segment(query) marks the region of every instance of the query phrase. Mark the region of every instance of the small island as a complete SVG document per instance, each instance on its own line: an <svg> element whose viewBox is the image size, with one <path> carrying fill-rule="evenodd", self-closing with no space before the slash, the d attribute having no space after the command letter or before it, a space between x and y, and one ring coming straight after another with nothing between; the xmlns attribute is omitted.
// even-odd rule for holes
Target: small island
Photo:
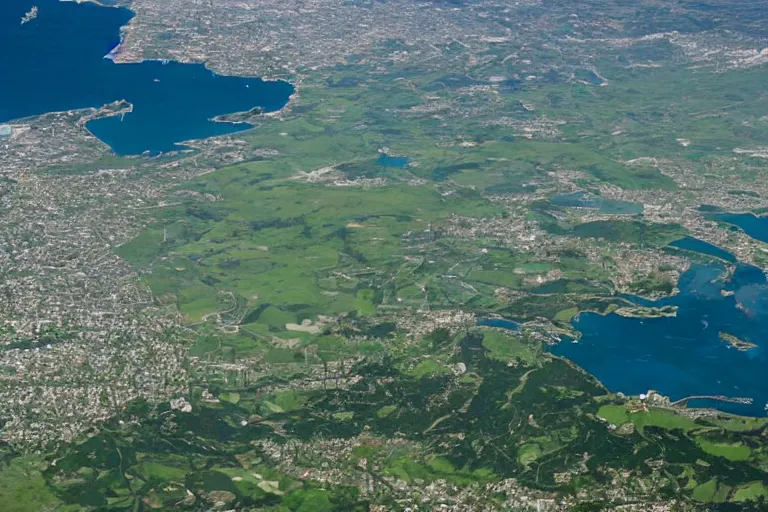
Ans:
<svg viewBox="0 0 768 512"><path fill-rule="evenodd" d="M658 308L654 307L644 307L640 306L632 307L620 307L613 312L618 315L629 318L650 318L675 317L677 314L678 307L669 305Z"/></svg>
<svg viewBox="0 0 768 512"><path fill-rule="evenodd" d="M221 115L213 117L214 122L231 123L235 124L242 123L254 124L251 122L255 118L263 115L264 111L263 107L257 106L245 112L241 112Z"/></svg>
<svg viewBox="0 0 768 512"><path fill-rule="evenodd" d="M757 345L753 343L740 339L733 335L720 331L719 334L720 339L725 342L732 347L733 347L740 351L747 351L757 347Z"/></svg>
<svg viewBox="0 0 768 512"><path fill-rule="evenodd" d="M21 25L23 25L37 18L38 12L38 6L34 6L22 17L21 21Z"/></svg>

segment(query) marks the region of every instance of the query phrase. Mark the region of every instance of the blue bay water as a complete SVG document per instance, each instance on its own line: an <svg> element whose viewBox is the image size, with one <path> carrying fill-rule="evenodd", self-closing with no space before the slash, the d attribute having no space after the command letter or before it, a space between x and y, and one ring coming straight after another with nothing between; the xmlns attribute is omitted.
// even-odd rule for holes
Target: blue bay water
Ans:
<svg viewBox="0 0 768 512"><path fill-rule="evenodd" d="M494 318L479 319L477 323L480 326L490 327L501 328L513 331L519 331L519 324L511 320L506 319Z"/></svg>
<svg viewBox="0 0 768 512"><path fill-rule="evenodd" d="M737 404L713 400L691 400L690 406L715 408L732 413L753 416L768 415L768 381L763 377L768 364L768 279L761 269L750 265L738 264L731 273L720 263L694 266L680 278L678 295L655 301L626 294L620 296L639 305L649 307L678 306L677 317L649 318L628 318L613 314L581 313L571 323L582 335L578 343L562 342L550 348L552 353L570 359L598 378L612 391L636 395L653 389L676 400L692 396L719 396L753 398L753 404ZM724 249L691 237L669 244L735 263L735 257ZM756 348L740 352L719 338L722 331L755 344ZM518 331L518 323L501 319L481 319L477 324Z"/></svg>
<svg viewBox="0 0 768 512"><path fill-rule="evenodd" d="M60 2L56 0L4 0L0 5L0 122L57 111L99 106L123 99L133 104L133 112L124 116L93 121L86 127L120 154L155 153L179 149L176 143L191 139L231 133L248 128L245 124L217 123L210 121L213 116L261 108L268 112L284 107L294 89L286 82L214 75L201 64L164 63L152 61L133 64L117 64L104 57L118 45L120 28L131 19L132 13L126 9L103 7L90 3ZM39 9L37 18L22 26L20 19L35 4Z"/></svg>
<svg viewBox="0 0 768 512"><path fill-rule="evenodd" d="M701 253L729 262L735 262L736 260L735 256L729 252L719 247L704 241L688 236L679 240L673 241L669 246L689 251Z"/></svg>
<svg viewBox="0 0 768 512"><path fill-rule="evenodd" d="M757 216L751 213L715 213L707 216L710 218L736 226L740 228L749 236L757 240L768 243L768 217L762 216Z"/></svg>
<svg viewBox="0 0 768 512"><path fill-rule="evenodd" d="M679 310L676 317L646 319L628 318L613 314L603 316L595 313L581 313L572 325L583 334L578 344L562 343L551 348L554 354L571 359L601 380L610 390L636 395L654 389L674 400L696 395L717 395L754 398L752 406L709 401L707 405L738 414L764 416L768 395L768 381L764 377L768 362L768 282L760 269L741 265L731 277L724 275L725 267L719 264L694 266L680 278L679 295L654 302L642 301L646 305L677 305ZM740 351L723 342L718 335L722 331L759 345L754 350Z"/></svg>
<svg viewBox="0 0 768 512"><path fill-rule="evenodd" d="M739 228L747 235L757 240L768 243L768 216L754 214L750 212L744 213L733 213L722 210L720 207L705 204L700 206L699 210L706 218L728 224Z"/></svg>

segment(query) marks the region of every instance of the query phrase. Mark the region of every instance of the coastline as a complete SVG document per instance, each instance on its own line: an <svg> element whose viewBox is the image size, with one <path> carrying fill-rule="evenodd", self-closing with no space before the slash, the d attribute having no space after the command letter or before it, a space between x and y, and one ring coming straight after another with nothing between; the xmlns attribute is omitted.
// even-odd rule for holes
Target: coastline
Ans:
<svg viewBox="0 0 768 512"><path fill-rule="evenodd" d="M117 65L126 64L139 64L147 62L159 62L164 63L175 62L181 64L202 64L204 68L215 75L243 78L259 79L263 82L283 82L289 84L293 90L285 104L279 109L271 111L262 111L257 117L269 117L279 119L290 112L298 99L303 80L299 75L282 77L278 75L273 76L267 75L263 76L251 75L235 75L221 73L210 66L208 60L190 60L132 58L123 52L123 46L130 35L132 22L137 16L136 12L127 7L117 5L113 6L108 6L100 3L96 0L59 0L64 1L89 2L104 7L109 7L125 9L131 13L131 17L128 22L120 27L120 37L115 46L103 57ZM261 106L256 106L248 111L231 112L218 115L209 120L216 122L229 123L230 121L220 118L241 116ZM251 126L244 131L246 131L256 126L247 119L240 121Z"/></svg>

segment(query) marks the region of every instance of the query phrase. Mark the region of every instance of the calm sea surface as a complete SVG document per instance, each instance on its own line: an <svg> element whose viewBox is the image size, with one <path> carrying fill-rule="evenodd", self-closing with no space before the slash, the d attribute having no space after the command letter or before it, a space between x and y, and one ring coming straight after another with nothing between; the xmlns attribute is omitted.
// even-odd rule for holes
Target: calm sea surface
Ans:
<svg viewBox="0 0 768 512"><path fill-rule="evenodd" d="M751 213L731 213L724 212L712 214L708 217L736 226L740 228L749 236L760 241L768 243L768 217L764 216L757 216Z"/></svg>
<svg viewBox="0 0 768 512"><path fill-rule="evenodd" d="M578 343L563 342L551 348L553 353L569 358L596 376L611 390L637 395L653 388L674 400L694 395L717 395L754 398L752 406L717 402L696 402L697 407L704 405L743 415L765 416L768 399L768 381L765 377L768 361L768 280L759 268L740 264L732 275L727 275L723 264L694 265L681 277L678 296L657 301L637 300L638 304L654 306L675 305L679 308L676 317L647 319L627 318L612 314L604 316L592 313L580 314L572 323L583 335ZM733 257L723 249L688 238L684 248L729 260ZM739 351L721 340L718 334L722 331L759 346L747 351Z"/></svg>
<svg viewBox="0 0 768 512"><path fill-rule="evenodd" d="M0 5L0 122L51 112L88 107L98 107L124 98L134 105L134 111L126 116L92 121L87 128L119 154L155 153L178 149L177 142L239 131L248 128L245 124L216 123L209 120L216 115L246 111L258 106L269 112L283 108L293 91L292 85L282 81L265 82L259 79L217 76L201 65L157 62L153 61L134 64L116 64L106 57L118 44L120 28L131 20L132 12L121 8L101 7L90 3L60 2L56 0L1 0ZM22 26L21 19L35 4L39 8L37 18Z"/></svg>

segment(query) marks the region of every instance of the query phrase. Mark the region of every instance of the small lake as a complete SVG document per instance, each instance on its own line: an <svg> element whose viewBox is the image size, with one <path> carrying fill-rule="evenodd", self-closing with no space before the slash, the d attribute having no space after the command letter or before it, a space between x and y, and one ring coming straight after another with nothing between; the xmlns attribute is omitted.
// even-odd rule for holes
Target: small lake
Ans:
<svg viewBox="0 0 768 512"><path fill-rule="evenodd" d="M410 162L409 158L401 156L394 156L381 153L378 158L377 163L382 166L403 169L407 168Z"/></svg>
<svg viewBox="0 0 768 512"><path fill-rule="evenodd" d="M157 153L179 149L178 142L240 131L249 128L248 124L218 123L209 120L218 115L247 111L260 106L266 111L277 111L285 105L294 89L288 82L215 75L202 65L151 61L133 64L116 64L106 57L119 44L120 28L131 19L133 13L123 8L102 7L91 3L61 2L54 0L12 0L0 2L0 95L0 123L45 113L90 107L97 107L123 99L133 104L133 112L124 116L91 121L86 127L119 154ZM39 9L37 18L22 25L21 19L35 4Z"/></svg>
<svg viewBox="0 0 768 512"><path fill-rule="evenodd" d="M604 199L598 196L587 195L583 192L575 192L577 193L555 195L550 199L554 205L564 207L575 207L599 209L599 212L604 214L625 215L637 215L643 212L643 205L626 201Z"/></svg>

